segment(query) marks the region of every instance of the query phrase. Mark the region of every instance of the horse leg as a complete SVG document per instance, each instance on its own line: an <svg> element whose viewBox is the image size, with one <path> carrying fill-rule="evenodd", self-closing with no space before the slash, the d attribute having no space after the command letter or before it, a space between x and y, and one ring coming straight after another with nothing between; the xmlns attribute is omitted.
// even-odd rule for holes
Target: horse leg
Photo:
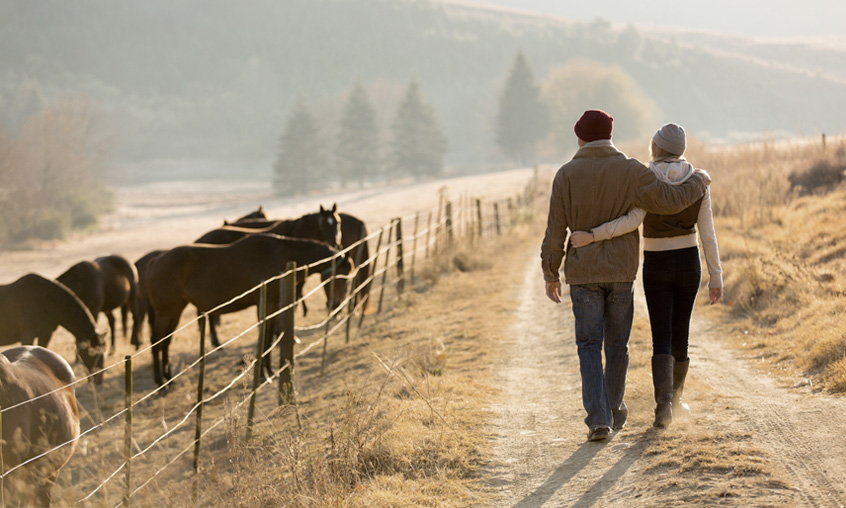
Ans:
<svg viewBox="0 0 846 508"><path fill-rule="evenodd" d="M115 351L116 333L116 323L115 318L112 310L106 311L105 310L101 312L103 312L106 316L109 326L111 333L111 352Z"/></svg>
<svg viewBox="0 0 846 508"><path fill-rule="evenodd" d="M161 360L161 347L159 343L156 339L155 335L151 336L152 345L153 344L151 348L153 360L154 382L159 386L164 384L162 373Z"/></svg>
<svg viewBox="0 0 846 508"><path fill-rule="evenodd" d="M163 385L167 380L171 379L168 351L173 332L176 328L181 314L184 307L184 305L173 310L173 315L167 315L155 314L151 306L149 315L154 318L152 325L153 332L151 337L152 345L154 369L154 379L159 386Z"/></svg>
<svg viewBox="0 0 846 508"><path fill-rule="evenodd" d="M303 312L303 316L306 317L308 312L308 309L305 300L302 298L305 281L303 280L302 282L298 281L296 285L296 297L295 295L296 300L301 301Z"/></svg>
<svg viewBox="0 0 846 508"><path fill-rule="evenodd" d="M221 320L220 315L213 314L210 315L208 320L209 324L210 340L213 347L216 348L220 346L219 339L217 333L217 328L220 324Z"/></svg>
<svg viewBox="0 0 846 508"><path fill-rule="evenodd" d="M127 328L128 316L130 310L129 307L129 302L123 304L120 309L121 311L121 320L123 336L124 340L125 340L128 334Z"/></svg>

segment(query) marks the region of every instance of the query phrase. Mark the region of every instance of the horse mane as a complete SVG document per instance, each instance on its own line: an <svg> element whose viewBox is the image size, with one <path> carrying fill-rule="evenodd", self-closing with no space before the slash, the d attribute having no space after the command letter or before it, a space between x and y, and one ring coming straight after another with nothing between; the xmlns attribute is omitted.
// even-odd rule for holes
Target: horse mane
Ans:
<svg viewBox="0 0 846 508"><path fill-rule="evenodd" d="M36 274L32 273L26 275L19 280L29 279L44 290L44 298L52 303L53 310L59 309L65 321L58 322L78 339L85 340L90 340L97 337L96 323L88 308L74 292L57 280L48 279Z"/></svg>

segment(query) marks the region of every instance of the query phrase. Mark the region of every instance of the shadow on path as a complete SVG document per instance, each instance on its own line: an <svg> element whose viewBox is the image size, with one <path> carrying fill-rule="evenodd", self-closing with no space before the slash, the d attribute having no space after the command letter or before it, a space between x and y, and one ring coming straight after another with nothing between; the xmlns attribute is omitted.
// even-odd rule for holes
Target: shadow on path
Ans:
<svg viewBox="0 0 846 508"><path fill-rule="evenodd" d="M514 505L513 508L540 508L555 495L558 490L584 469L597 454L614 441L612 440L600 443L588 442L583 443L565 462L560 465L544 483L523 499ZM590 508L598 500L621 478L641 456L648 440L650 430L647 430L635 438L623 455L606 473L573 504L573 508Z"/></svg>

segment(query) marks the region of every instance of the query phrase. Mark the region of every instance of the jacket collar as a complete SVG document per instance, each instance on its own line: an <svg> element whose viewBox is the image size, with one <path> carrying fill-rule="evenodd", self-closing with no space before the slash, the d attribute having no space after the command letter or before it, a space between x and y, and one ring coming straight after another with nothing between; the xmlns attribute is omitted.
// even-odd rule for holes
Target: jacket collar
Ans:
<svg viewBox="0 0 846 508"><path fill-rule="evenodd" d="M608 144L609 145L591 146L587 145L579 148L572 159L581 158L608 157L612 156L625 155L612 144Z"/></svg>

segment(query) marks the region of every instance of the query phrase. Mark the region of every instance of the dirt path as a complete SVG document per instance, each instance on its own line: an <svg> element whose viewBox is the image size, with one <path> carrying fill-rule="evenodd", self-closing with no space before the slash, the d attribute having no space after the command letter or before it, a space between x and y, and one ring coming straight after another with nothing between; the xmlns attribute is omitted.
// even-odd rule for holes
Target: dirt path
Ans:
<svg viewBox="0 0 846 508"><path fill-rule="evenodd" d="M718 331L700 315L694 317L691 373L688 385L693 392L694 413L687 419L675 422L671 431L651 429L651 384L646 361L633 359L627 398L631 412L628 426L605 443L587 443L581 402L578 360L573 335L574 324L568 296L556 307L544 295L543 283L533 249L525 268L520 307L516 310L508 352L499 370L503 396L501 402L490 409L496 413L493 426L494 458L484 476L498 495L495 506L521 508L613 506L781 506L842 507L846 502L846 439L843 434L841 418L846 412L846 399L790 391L754 370L749 361L723 344ZM749 486L735 476L715 474L716 469L690 467L664 476L655 451L671 440L688 441L687 435L746 436L761 454L769 478ZM727 493L720 497L684 491L683 485L695 485L692 490ZM636 296L638 314L644 311L642 294ZM695 482L678 483L684 475L696 475Z"/></svg>

